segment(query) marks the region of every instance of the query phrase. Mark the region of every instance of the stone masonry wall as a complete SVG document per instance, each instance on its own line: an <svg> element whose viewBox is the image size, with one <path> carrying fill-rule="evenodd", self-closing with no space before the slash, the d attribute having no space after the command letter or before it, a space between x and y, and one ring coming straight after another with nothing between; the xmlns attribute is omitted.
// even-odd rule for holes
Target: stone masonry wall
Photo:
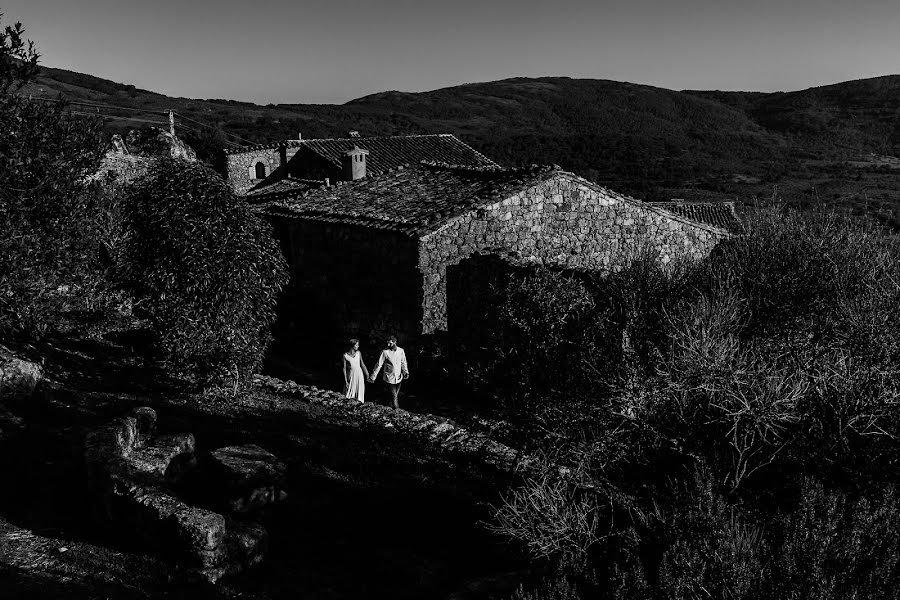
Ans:
<svg viewBox="0 0 900 600"><path fill-rule="evenodd" d="M106 185L119 186L126 186L135 182L148 173L153 162L152 158L140 156L118 154L110 151L101 162L100 167L94 177Z"/></svg>
<svg viewBox="0 0 900 600"><path fill-rule="evenodd" d="M279 302L279 321L275 330L281 335L289 334L294 339L343 341L350 337L382 343L385 335L394 331L401 339L418 333L421 314L421 280L417 272L417 252L415 240L401 234L362 226L274 216L272 220L289 266L291 279Z"/></svg>
<svg viewBox="0 0 900 600"><path fill-rule="evenodd" d="M504 248L547 264L612 272L621 269L635 255L646 249L658 251L664 264L679 258L699 258L705 256L727 233L714 228L693 223L655 208L608 193L575 176L562 173L555 177L491 205L477 209L449 223L442 228L419 239L419 268L423 278L422 329L424 333L447 328L447 300L446 267L455 264L477 251L494 248Z"/></svg>
<svg viewBox="0 0 900 600"><path fill-rule="evenodd" d="M266 172L267 176L281 165L281 148L267 148L250 152L231 154L226 155L227 165L227 179L233 190L240 195L244 193L262 180L250 176L250 169L255 166L257 162L262 161L266 166Z"/></svg>

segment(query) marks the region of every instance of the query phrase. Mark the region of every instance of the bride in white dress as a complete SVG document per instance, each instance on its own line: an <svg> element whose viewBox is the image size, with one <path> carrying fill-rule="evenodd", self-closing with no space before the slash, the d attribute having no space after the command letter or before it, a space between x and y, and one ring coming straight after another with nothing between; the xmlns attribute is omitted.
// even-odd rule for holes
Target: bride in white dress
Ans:
<svg viewBox="0 0 900 600"><path fill-rule="evenodd" d="M362 359L359 349L359 340L354 338L350 340L348 349L343 356L344 393L346 398L356 400L361 403L364 402L365 388L365 381L369 378L369 373Z"/></svg>

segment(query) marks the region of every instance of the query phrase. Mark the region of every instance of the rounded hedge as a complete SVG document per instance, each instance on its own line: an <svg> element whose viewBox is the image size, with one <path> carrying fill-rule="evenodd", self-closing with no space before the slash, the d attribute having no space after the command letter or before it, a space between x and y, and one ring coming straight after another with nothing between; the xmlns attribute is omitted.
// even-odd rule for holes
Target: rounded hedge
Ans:
<svg viewBox="0 0 900 600"><path fill-rule="evenodd" d="M138 305L147 313L157 334L168 367L175 372L192 377L200 384L245 381L259 366L271 337L269 329L274 320L276 296L287 280L286 264L271 229L214 171L200 164L174 159L160 159L123 199L122 209L125 238L121 254L120 277L134 291Z"/></svg>

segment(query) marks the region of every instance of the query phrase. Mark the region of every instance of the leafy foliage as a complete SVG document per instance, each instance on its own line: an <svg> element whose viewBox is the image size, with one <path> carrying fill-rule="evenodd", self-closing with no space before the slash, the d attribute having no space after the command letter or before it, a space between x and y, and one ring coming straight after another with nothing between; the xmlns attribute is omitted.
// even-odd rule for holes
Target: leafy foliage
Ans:
<svg viewBox="0 0 900 600"><path fill-rule="evenodd" d="M60 323L61 315L67 310L92 308L99 298L103 286L100 275L96 242L100 228L95 213L97 190L86 182L86 177L97 170L103 147L98 123L72 117L64 105L32 102L16 94L16 90L35 76L38 56L32 44L24 40L22 26L18 23L0 32L0 228L3 232L0 242L0 332L38 336Z"/></svg>
<svg viewBox="0 0 900 600"><path fill-rule="evenodd" d="M123 203L125 237L120 275L139 299L138 306L148 314L157 332L169 367L193 377L203 384L230 378L235 383L245 380L260 364L265 349L271 338L269 327L274 320L276 295L286 281L286 265L268 225L258 217L235 195L221 178L207 167L177 160L161 159L127 197Z"/></svg>

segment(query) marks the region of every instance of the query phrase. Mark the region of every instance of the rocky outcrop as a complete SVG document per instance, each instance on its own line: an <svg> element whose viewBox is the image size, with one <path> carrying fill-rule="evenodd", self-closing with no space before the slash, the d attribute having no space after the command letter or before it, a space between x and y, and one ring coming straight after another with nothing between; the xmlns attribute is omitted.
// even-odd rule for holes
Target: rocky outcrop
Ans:
<svg viewBox="0 0 900 600"><path fill-rule="evenodd" d="M197 162L197 156L193 149L171 133L154 127L148 127L140 129L129 130L124 145L129 153L134 156L175 158L193 162Z"/></svg>
<svg viewBox="0 0 900 600"><path fill-rule="evenodd" d="M196 442L190 433L155 437L156 412L149 408L142 407L90 433L85 441L85 456L90 486L100 522L123 534L139 541L144 548L172 560L187 573L214 582L225 574L238 571L260 561L267 544L267 535L263 527L253 524L232 524L221 514L205 508L191 505L179 498L171 486L190 474Z"/></svg>
<svg viewBox="0 0 900 600"><path fill-rule="evenodd" d="M285 483L286 467L278 458L257 445L247 445L223 447L211 452L208 461L216 476L212 478L221 482L221 494L226 508L235 513L246 513L262 508L285 498L286 494L283 489Z"/></svg>
<svg viewBox="0 0 900 600"><path fill-rule="evenodd" d="M43 368L40 364L30 361L21 358L5 347L0 344L0 403L8 405L31 399L37 387L43 378Z"/></svg>
<svg viewBox="0 0 900 600"><path fill-rule="evenodd" d="M153 127L129 131L125 139L117 134L112 136L109 149L101 163L99 170L90 178L109 186L129 185L144 176L157 158L175 158L192 162L197 162L197 156L193 149L177 137L166 131Z"/></svg>

